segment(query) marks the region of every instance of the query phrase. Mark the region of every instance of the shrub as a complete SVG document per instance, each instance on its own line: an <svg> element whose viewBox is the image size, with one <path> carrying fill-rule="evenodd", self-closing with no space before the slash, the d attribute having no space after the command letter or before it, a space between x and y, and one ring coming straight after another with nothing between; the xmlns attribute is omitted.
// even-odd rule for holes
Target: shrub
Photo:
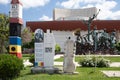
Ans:
<svg viewBox="0 0 120 80"><path fill-rule="evenodd" d="M80 65L83 67L96 67L94 66L99 67L109 67L109 65L110 61L101 57L97 57L93 56L95 57L87 57L83 58L80 62Z"/></svg>
<svg viewBox="0 0 120 80"><path fill-rule="evenodd" d="M9 80L16 77L20 75L20 72L23 68L23 61L20 59L19 59L15 56L8 54L1 54L0 57L0 79L5 80Z"/></svg>
<svg viewBox="0 0 120 80"><path fill-rule="evenodd" d="M56 44L55 47L55 52L57 53L61 51L60 45Z"/></svg>
<svg viewBox="0 0 120 80"><path fill-rule="evenodd" d="M120 42L118 42L115 46L118 51L120 51Z"/></svg>
<svg viewBox="0 0 120 80"><path fill-rule="evenodd" d="M32 54L29 59L30 62L34 64L35 60L35 58L34 54Z"/></svg>
<svg viewBox="0 0 120 80"><path fill-rule="evenodd" d="M108 60L103 58L99 58L97 65L99 67L109 67L110 66L109 63L110 65L110 60Z"/></svg>

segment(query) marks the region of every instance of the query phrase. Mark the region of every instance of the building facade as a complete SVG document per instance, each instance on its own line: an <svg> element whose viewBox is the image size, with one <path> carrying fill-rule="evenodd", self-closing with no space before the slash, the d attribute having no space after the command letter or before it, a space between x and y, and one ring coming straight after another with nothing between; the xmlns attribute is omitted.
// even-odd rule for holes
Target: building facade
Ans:
<svg viewBox="0 0 120 80"><path fill-rule="evenodd" d="M39 28L43 30L44 32L48 29L50 29L53 34L54 34L56 43L60 45L62 50L60 51L64 52L64 44L68 37L72 37L70 38L75 41L76 40L76 36L74 35L73 34L74 30L79 29L80 29L81 33L82 36L88 33L87 29L88 31L87 24L86 26L82 20L68 20L66 21L32 21L26 22L26 26L31 28L33 32L37 29ZM97 30L101 30L105 29L108 31L106 32L111 32L115 30L118 32L120 31L120 20L94 20L91 25L91 31L93 30L96 25L97 29ZM120 41L120 36L118 33L118 38Z"/></svg>
<svg viewBox="0 0 120 80"><path fill-rule="evenodd" d="M98 10L97 9L96 7L91 7L91 8L77 9L65 9L55 8L53 11L53 20L87 20L90 18L88 17L92 17L95 13L96 14Z"/></svg>

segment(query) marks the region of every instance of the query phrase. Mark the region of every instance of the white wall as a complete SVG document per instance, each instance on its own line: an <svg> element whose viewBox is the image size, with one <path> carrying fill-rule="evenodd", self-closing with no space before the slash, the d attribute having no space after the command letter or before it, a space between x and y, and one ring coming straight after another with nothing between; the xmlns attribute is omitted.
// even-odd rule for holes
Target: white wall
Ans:
<svg viewBox="0 0 120 80"><path fill-rule="evenodd" d="M64 17L64 20L80 20L83 19L81 20L85 19L83 20L90 18L88 17L92 17L94 16L92 15L97 13L97 8L95 7L90 7L92 8L77 9L63 9L55 8L53 12L53 19L56 20L63 20Z"/></svg>
<svg viewBox="0 0 120 80"><path fill-rule="evenodd" d="M75 41L76 40L76 36L74 36L72 31L54 31L53 29L52 33L53 33L55 38L56 44L59 44L61 48L61 51L64 52L64 45L65 41L69 38L67 37L71 37L71 39ZM81 35L87 34L87 31L81 31Z"/></svg>

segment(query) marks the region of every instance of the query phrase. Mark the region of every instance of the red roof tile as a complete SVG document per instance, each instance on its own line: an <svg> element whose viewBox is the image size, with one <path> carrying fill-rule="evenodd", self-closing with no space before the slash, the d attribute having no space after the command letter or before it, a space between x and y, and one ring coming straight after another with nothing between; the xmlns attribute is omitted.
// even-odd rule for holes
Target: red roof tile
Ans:
<svg viewBox="0 0 120 80"><path fill-rule="evenodd" d="M68 31L68 30L72 31L79 28L82 30L87 30L87 25L85 25L83 21L77 20L79 21L32 21L26 22L26 26L30 27L32 30L33 31L34 31L38 28L40 28L44 30L45 31L47 30L45 29L56 30L63 30ZM118 30L120 30L120 20L96 20L92 22L91 29L93 29L95 25L96 27L97 25L97 29L100 29L98 30L106 28L107 31L111 31L115 29Z"/></svg>

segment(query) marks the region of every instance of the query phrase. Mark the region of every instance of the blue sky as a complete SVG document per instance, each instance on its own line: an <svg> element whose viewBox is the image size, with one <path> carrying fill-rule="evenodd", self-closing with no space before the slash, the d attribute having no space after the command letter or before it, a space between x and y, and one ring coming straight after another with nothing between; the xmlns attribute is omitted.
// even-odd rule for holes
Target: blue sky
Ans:
<svg viewBox="0 0 120 80"><path fill-rule="evenodd" d="M120 0L20 0L23 4L23 18L24 22L29 21L45 21L52 20L53 14L53 9L56 8L60 8L75 9L83 8L92 7L96 7L101 10L97 18L101 20L108 20L106 19L116 20L120 19ZM8 14L10 7L10 1L12 0L0 0L0 13L3 13Z"/></svg>

